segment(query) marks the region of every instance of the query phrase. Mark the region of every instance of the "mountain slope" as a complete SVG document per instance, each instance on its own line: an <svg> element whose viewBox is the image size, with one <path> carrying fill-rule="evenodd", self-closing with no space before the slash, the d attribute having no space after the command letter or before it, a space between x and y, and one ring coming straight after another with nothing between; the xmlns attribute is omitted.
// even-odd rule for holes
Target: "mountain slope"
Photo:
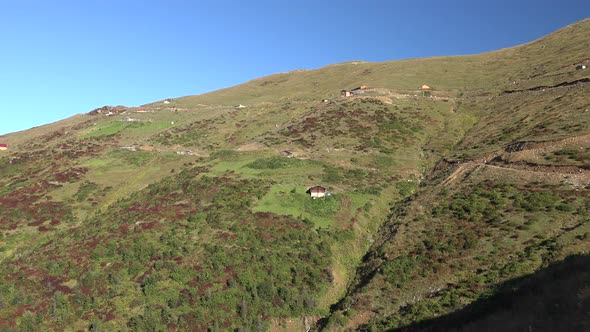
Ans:
<svg viewBox="0 0 590 332"><path fill-rule="evenodd" d="M559 330L576 331L583 331L588 329L590 322L587 314L589 305L588 282L588 256L571 256L563 261L551 265L529 276L512 280L499 285L494 295L477 301L452 314L413 325L399 330L408 331L439 331L443 330L466 331L520 331L530 329L538 331L555 331Z"/></svg>
<svg viewBox="0 0 590 332"><path fill-rule="evenodd" d="M346 63L313 70L277 74L208 94L166 100L137 107L105 107L57 123L0 137L11 149L0 153L0 279L0 325L3 329L56 330L256 330L305 329L320 319L319 329L399 327L454 311L492 292L495 285L588 249L589 153L588 70L576 70L575 65L589 61L590 20L585 20L532 43L487 54L375 63ZM313 185L324 185L333 195L314 201L304 192ZM340 90L367 85L366 93L348 98L339 98ZM416 88L424 84L433 86L432 97L423 96ZM294 158L283 157L288 150Z"/></svg>
<svg viewBox="0 0 590 332"><path fill-rule="evenodd" d="M345 326L366 330L380 330L403 327L411 323L454 311L473 301L491 295L498 283L526 275L575 253L585 253L590 249L588 216L590 180L590 137L588 132L590 115L587 95L590 87L585 77L571 80L563 74L558 81L537 81L538 88L527 81L527 87L517 90L506 90L485 98L467 95L461 99L463 109L477 115L478 120L453 151L439 162L410 201L398 204L392 218L382 227L380 239L367 254L346 297L335 306L331 318L322 324L325 328L339 329ZM555 43L554 35L509 51L509 56L518 51L551 41ZM576 26L563 29L556 34L582 30L586 21ZM566 66L549 60L542 68ZM568 54L562 57L571 61Z"/></svg>
<svg viewBox="0 0 590 332"><path fill-rule="evenodd" d="M550 35L530 43L516 47L483 54L454 57L441 57L374 63L358 61L333 65L315 70L302 70L278 74L253 80L237 86L201 95L175 99L180 105L213 104L229 105L292 100L314 100L337 97L340 90L364 85L381 88L414 91L423 84L428 84L440 90L450 92L460 91L495 92L506 90L522 89L545 85L550 86L563 82L588 77L588 72L575 71L575 65L590 62L587 47L587 38L589 19L559 30Z"/></svg>

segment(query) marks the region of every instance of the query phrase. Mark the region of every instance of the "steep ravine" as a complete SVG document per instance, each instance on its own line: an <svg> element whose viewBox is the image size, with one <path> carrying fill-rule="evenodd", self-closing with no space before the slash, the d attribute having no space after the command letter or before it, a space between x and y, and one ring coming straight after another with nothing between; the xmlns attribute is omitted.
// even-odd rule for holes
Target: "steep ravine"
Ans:
<svg viewBox="0 0 590 332"><path fill-rule="evenodd" d="M336 312L349 309L351 296L356 292L368 284L378 271L381 261L385 259L380 253L380 249L386 242L391 240L396 234L399 225L396 223L396 219L412 199L412 195L395 204L392 208L386 222L382 224L376 236L376 240L369 250L365 254L356 270L354 277L351 281L345 294L340 300L332 305L330 309L330 315L326 316L319 320L314 328L315 331L324 331L329 330L328 325L333 314Z"/></svg>

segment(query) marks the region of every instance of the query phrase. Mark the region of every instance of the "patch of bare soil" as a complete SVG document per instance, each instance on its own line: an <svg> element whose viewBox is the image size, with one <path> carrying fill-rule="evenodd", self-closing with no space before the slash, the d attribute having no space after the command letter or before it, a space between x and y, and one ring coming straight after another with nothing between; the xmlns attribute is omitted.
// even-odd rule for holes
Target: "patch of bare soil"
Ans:
<svg viewBox="0 0 590 332"><path fill-rule="evenodd" d="M307 332L311 331L316 324L320 317L316 316L305 316L300 318L276 318L271 321L271 325L268 331L275 332Z"/></svg>
<svg viewBox="0 0 590 332"><path fill-rule="evenodd" d="M343 328L344 330L349 329L355 329L359 327L360 326L367 324L370 320L376 316L376 313L375 313L371 311L362 311L364 312L360 312L353 316L349 317L348 324Z"/></svg>
<svg viewBox="0 0 590 332"><path fill-rule="evenodd" d="M245 152L254 151L266 150L268 149L267 147L257 143L250 143L242 145L235 150L237 151Z"/></svg>
<svg viewBox="0 0 590 332"><path fill-rule="evenodd" d="M151 152L156 151L156 148L152 146L146 145L142 145L140 148L140 150L145 151L149 151Z"/></svg>

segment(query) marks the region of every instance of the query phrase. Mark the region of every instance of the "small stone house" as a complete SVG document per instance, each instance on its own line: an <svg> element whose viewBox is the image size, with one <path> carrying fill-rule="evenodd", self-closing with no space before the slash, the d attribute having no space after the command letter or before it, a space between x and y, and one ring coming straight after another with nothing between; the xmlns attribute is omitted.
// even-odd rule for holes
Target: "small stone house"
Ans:
<svg viewBox="0 0 590 332"><path fill-rule="evenodd" d="M421 86L420 89L422 92L423 96L430 96L431 94L432 88L429 86L424 84L424 85Z"/></svg>
<svg viewBox="0 0 590 332"><path fill-rule="evenodd" d="M355 88L350 91L352 95L357 95L365 93L367 86L363 85L362 86Z"/></svg>
<svg viewBox="0 0 590 332"><path fill-rule="evenodd" d="M280 152L280 156L284 157L291 158L294 156L292 152L285 150Z"/></svg>
<svg viewBox="0 0 590 332"><path fill-rule="evenodd" d="M366 91L367 87L368 86L363 85L361 86L360 86L351 90L341 90L341 97L349 97L355 95L363 94Z"/></svg>
<svg viewBox="0 0 590 332"><path fill-rule="evenodd" d="M175 152L179 155L189 155L191 156L195 154L192 151L188 150L179 150Z"/></svg>
<svg viewBox="0 0 590 332"><path fill-rule="evenodd" d="M141 120L140 119L136 119L128 117L126 117L120 120L123 122L141 122Z"/></svg>
<svg viewBox="0 0 590 332"><path fill-rule="evenodd" d="M314 199L318 198L322 198L328 195L328 193L327 188L319 185L317 185L307 189L306 193L307 193Z"/></svg>

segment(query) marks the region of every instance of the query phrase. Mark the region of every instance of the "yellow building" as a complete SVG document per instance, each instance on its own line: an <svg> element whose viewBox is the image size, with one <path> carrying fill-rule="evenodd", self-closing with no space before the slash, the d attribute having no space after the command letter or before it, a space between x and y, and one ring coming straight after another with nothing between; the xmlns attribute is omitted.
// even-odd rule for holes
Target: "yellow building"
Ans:
<svg viewBox="0 0 590 332"><path fill-rule="evenodd" d="M422 92L424 97L425 96L430 96L431 94L432 88L430 86L426 85L422 85L420 89Z"/></svg>

